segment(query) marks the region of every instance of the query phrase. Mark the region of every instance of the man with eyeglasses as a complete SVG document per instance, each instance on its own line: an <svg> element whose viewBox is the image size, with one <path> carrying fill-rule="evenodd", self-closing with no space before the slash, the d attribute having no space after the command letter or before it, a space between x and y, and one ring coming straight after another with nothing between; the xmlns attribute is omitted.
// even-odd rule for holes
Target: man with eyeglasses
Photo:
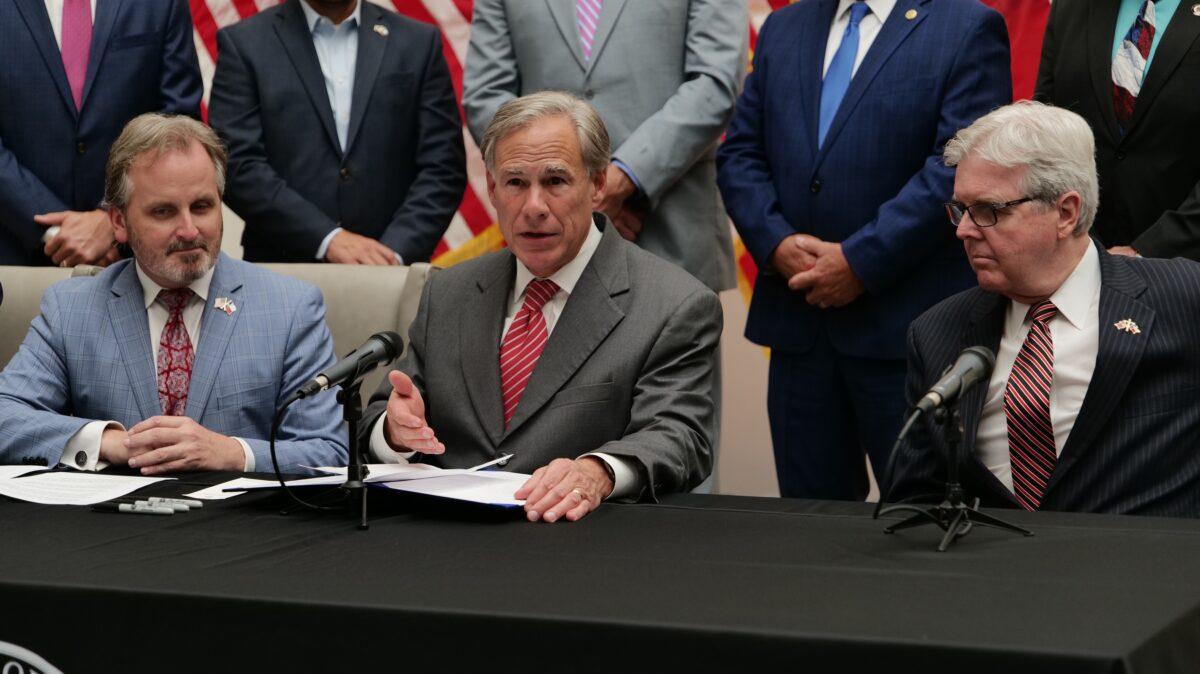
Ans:
<svg viewBox="0 0 1200 674"><path fill-rule="evenodd" d="M964 428L962 482L968 494L991 507L1200 517L1200 419L1200 348L1200 265L1184 259L1154 260L1112 255L1089 236L1099 203L1094 137L1086 121L1075 113L1038 103L1023 102L998 109L962 131L945 147L945 164L957 167L952 200L945 206L980 285L951 297L919 317L909 329L907 397L914 404L966 347L979 345L994 350L998 358L989 380L969 390L958 403ZM897 454L889 500L911 500L926 495L941 499L947 445L939 427L928 417L916 425Z"/></svg>

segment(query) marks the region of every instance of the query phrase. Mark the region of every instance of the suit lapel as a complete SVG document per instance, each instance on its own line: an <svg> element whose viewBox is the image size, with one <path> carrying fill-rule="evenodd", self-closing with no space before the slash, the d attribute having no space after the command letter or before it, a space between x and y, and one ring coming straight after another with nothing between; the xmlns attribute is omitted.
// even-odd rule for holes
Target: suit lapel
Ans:
<svg viewBox="0 0 1200 674"><path fill-rule="evenodd" d="M626 0L606 0L602 6L596 31L592 45L591 59L587 63L586 72L589 76L594 67L625 5Z"/></svg>
<svg viewBox="0 0 1200 674"><path fill-rule="evenodd" d="M479 421L495 445L499 444L504 433L503 412L499 368L499 348L502 330L512 285L515 277L515 258L508 251L496 258L497 262L482 273L476 283L478 292L462 311L459 331L461 360L465 385Z"/></svg>
<svg viewBox="0 0 1200 674"><path fill-rule="evenodd" d="M627 262L614 227L608 226L605 230L600 243L571 294L537 363L505 434L506 438L537 413L588 359L592 353L624 317L624 313L613 300L613 296L629 291Z"/></svg>
<svg viewBox="0 0 1200 674"><path fill-rule="evenodd" d="M316 110L330 142L340 157L343 155L333 119L333 115L319 62L312 39L310 27L306 25L306 17L298 4L300 0L292 0L277 16L275 30L287 53L310 99Z"/></svg>
<svg viewBox="0 0 1200 674"><path fill-rule="evenodd" d="M548 10L553 17L563 39L566 43L570 52L574 57L580 69L586 72L588 68L588 62L584 59L576 25L575 10L573 0L545 0Z"/></svg>
<svg viewBox="0 0 1200 674"><path fill-rule="evenodd" d="M243 284L240 272L229 258L221 253L212 278L201 320L200 331L190 383L186 410L187 416L199 422L202 418L220 368L224 361L224 355L239 318L245 309L240 291ZM233 300L236 310L229 314L214 308L215 298L228 298Z"/></svg>
<svg viewBox="0 0 1200 674"><path fill-rule="evenodd" d="M979 459L976 450L977 433L989 386L986 381L975 385L963 395L959 407L964 429L963 437L964 455L968 457L963 469L997 496L1015 502L1013 495ZM960 350L973 346L983 346L997 353L1002 335L1008 302L1001 296L980 291L980 298L973 308L969 326L963 334Z"/></svg>
<svg viewBox="0 0 1200 674"><path fill-rule="evenodd" d="M117 17L121 10L123 0L97 0L96 14L85 81L81 101L81 110L86 104L99 68L110 40L110 36Z"/></svg>
<svg viewBox="0 0 1200 674"><path fill-rule="evenodd" d="M1116 145L1122 137L1116 120L1112 95L1112 46L1116 20L1121 0L1088 0L1087 46L1093 89L1097 99L1097 104L1103 120L1102 129Z"/></svg>
<svg viewBox="0 0 1200 674"><path fill-rule="evenodd" d="M1129 136L1137 127L1140 121L1146 116L1146 112L1200 35L1200 16L1182 6L1177 8L1156 51L1136 101L1132 117L1125 135Z"/></svg>
<svg viewBox="0 0 1200 674"><path fill-rule="evenodd" d="M384 18L383 10L373 4L364 2L358 32L358 47L352 101L345 153L349 155L369 102L372 91L389 39L387 34L375 31L375 27L384 25Z"/></svg>
<svg viewBox="0 0 1200 674"><path fill-rule="evenodd" d="M805 133L814 154L818 152L819 102L823 78L822 74L826 47L828 41L829 33L838 4L837 0L820 0L816 11L817 15L816 19L803 22L802 33L796 41L798 58L796 67L800 70L797 79L803 89L799 102L801 109L801 117L806 125Z"/></svg>
<svg viewBox="0 0 1200 674"><path fill-rule="evenodd" d="M124 363L129 381L142 419L162 414L162 409L158 396L157 372L153 357L144 294L136 273L135 262L129 261L115 281L111 290L113 296L108 302L108 312L110 324Z"/></svg>
<svg viewBox="0 0 1200 674"><path fill-rule="evenodd" d="M78 116L62 61L61 52L57 45L44 0L15 0L16 7L21 14L47 67L64 103L73 116Z"/></svg>
<svg viewBox="0 0 1200 674"><path fill-rule="evenodd" d="M828 148L834 144L842 128L872 81L899 46L912 31L927 18L929 12L936 11L929 7L929 0L904 0L896 3L853 77L831 124L823 146L819 150L816 166L818 169ZM917 11L916 17L910 20L906 15L910 11Z"/></svg>
<svg viewBox="0 0 1200 674"><path fill-rule="evenodd" d="M1098 312L1099 322L1099 341L1095 368L1079 412L1045 491L1047 495L1092 444L1100 431L1104 427L1121 398L1141 359L1153 325L1155 311L1137 299L1146 288L1145 282L1125 265L1123 260L1116 259L1100 248L1101 286ZM1140 334L1133 334L1116 328L1114 324L1131 318L1140 329Z"/></svg>

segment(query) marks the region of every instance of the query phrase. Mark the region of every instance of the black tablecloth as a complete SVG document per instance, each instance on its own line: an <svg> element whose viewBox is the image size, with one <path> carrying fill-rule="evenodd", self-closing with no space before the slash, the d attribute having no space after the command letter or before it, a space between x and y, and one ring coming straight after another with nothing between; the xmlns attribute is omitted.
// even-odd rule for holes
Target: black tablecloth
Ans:
<svg viewBox="0 0 1200 674"><path fill-rule="evenodd" d="M703 671L785 666L789 671L1072 672L1197 672L1200 663L1200 521L1039 513L1000 513L1037 534L1030 538L978 527L946 553L933 552L939 532L928 527L885 536L867 505L737 497L676 496L660 506L606 504L580 523L530 524L509 513L460 508L391 492L372 495L372 528L359 532L352 517L295 512L282 516L277 495L253 493L170 517L101 514L82 508L0 502L0 640L30 649L65 671L345 671L360 668L418 671ZM147 492L176 495L214 481L211 475L148 487Z"/></svg>

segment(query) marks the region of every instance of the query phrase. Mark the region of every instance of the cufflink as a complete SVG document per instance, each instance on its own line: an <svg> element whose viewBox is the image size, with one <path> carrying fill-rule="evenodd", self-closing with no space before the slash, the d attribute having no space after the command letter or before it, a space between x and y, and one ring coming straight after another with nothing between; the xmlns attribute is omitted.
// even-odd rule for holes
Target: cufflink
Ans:
<svg viewBox="0 0 1200 674"><path fill-rule="evenodd" d="M86 451L81 450L76 453L75 457L75 461L78 467L85 467L88 462L88 455Z"/></svg>

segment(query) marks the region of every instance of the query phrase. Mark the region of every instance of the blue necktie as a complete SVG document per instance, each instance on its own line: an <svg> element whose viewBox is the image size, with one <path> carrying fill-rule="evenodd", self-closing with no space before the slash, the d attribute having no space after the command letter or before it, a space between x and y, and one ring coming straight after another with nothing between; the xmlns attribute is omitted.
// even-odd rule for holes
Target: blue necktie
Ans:
<svg viewBox="0 0 1200 674"><path fill-rule="evenodd" d="M818 146L823 146L826 135L851 81L859 44L859 23L870 10L865 1L858 0L850 7L850 18L842 39L823 80L820 105Z"/></svg>

